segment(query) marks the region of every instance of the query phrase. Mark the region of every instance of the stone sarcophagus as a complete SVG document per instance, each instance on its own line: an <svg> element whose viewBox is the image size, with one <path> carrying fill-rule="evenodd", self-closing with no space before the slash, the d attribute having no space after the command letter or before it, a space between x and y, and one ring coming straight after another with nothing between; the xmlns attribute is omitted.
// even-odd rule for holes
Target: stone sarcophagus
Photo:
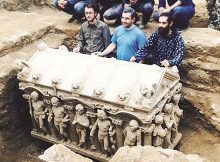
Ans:
<svg viewBox="0 0 220 162"><path fill-rule="evenodd" d="M20 81L19 88L24 91L23 97L28 100L33 127L31 134L35 137L53 143L62 143L76 152L102 161L108 161L118 148L127 145L131 147L137 145L152 145L158 147L173 148L177 145L183 135L178 132L179 121L183 113L178 105L180 98L180 90L182 86L179 82L179 77L178 73L169 69L156 66L151 66L88 55L77 54L60 49L54 49L48 48L45 44L41 44L36 52L28 62L22 61L18 62L19 66L18 78Z"/></svg>

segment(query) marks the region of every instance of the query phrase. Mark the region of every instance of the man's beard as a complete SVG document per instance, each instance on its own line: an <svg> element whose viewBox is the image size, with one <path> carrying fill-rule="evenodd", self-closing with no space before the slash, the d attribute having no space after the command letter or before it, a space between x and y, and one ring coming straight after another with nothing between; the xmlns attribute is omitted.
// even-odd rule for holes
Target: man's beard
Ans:
<svg viewBox="0 0 220 162"><path fill-rule="evenodd" d="M170 29L168 25L167 27L163 28L164 27L160 27L159 26L158 31L161 36L165 36L168 35Z"/></svg>
<svg viewBox="0 0 220 162"><path fill-rule="evenodd" d="M97 18L94 17L92 18L90 18L90 20L87 19L88 22L95 22L93 21Z"/></svg>

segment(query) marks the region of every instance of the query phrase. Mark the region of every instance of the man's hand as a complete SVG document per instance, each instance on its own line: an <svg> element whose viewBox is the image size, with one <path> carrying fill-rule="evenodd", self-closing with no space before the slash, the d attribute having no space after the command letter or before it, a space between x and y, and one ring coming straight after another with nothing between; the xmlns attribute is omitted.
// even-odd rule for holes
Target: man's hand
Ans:
<svg viewBox="0 0 220 162"><path fill-rule="evenodd" d="M130 6L129 4L124 4L124 8L126 8Z"/></svg>
<svg viewBox="0 0 220 162"><path fill-rule="evenodd" d="M160 7L158 10L159 14L161 14L165 8L164 7Z"/></svg>
<svg viewBox="0 0 220 162"><path fill-rule="evenodd" d="M169 8L165 8L167 9L163 9L162 13L168 13L172 10Z"/></svg>
<svg viewBox="0 0 220 162"><path fill-rule="evenodd" d="M91 55L100 56L100 54L103 52L95 52L91 53Z"/></svg>
<svg viewBox="0 0 220 162"><path fill-rule="evenodd" d="M106 55L102 52L101 52L96 55L102 57Z"/></svg>
<svg viewBox="0 0 220 162"><path fill-rule="evenodd" d="M131 56L130 62L136 62L136 58L133 56L132 58Z"/></svg>
<svg viewBox="0 0 220 162"><path fill-rule="evenodd" d="M65 0L59 0L58 2L58 6L62 8L66 8L65 7L67 3L67 1Z"/></svg>
<svg viewBox="0 0 220 162"><path fill-rule="evenodd" d="M168 60L164 59L166 60L161 61L161 65L165 67L169 67L169 65L170 65Z"/></svg>
<svg viewBox="0 0 220 162"><path fill-rule="evenodd" d="M75 47L73 50L73 52L78 53L80 52L80 47Z"/></svg>

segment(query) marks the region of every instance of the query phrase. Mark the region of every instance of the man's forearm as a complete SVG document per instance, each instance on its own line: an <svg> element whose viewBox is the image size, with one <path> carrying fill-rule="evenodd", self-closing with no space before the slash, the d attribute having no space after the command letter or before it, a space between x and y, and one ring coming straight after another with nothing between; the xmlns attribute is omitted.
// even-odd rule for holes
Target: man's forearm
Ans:
<svg viewBox="0 0 220 162"><path fill-rule="evenodd" d="M113 43L112 43L99 55L101 56L105 56L112 52L116 47L117 46Z"/></svg>
<svg viewBox="0 0 220 162"><path fill-rule="evenodd" d="M171 11L172 10L176 7L181 5L181 1L177 0L179 1L175 2L172 6L168 7Z"/></svg>

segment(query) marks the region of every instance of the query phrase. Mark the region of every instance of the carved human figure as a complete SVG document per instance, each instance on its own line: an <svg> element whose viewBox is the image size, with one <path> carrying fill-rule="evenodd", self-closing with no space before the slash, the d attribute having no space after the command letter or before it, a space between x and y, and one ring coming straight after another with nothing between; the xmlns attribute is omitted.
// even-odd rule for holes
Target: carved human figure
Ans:
<svg viewBox="0 0 220 162"><path fill-rule="evenodd" d="M178 107L180 106L178 106L181 95L182 94L175 94L173 97L173 114L175 122L175 126L177 130L178 128L179 122L181 117L183 114L183 110Z"/></svg>
<svg viewBox="0 0 220 162"><path fill-rule="evenodd" d="M182 88L182 83L177 83L179 84L176 84L172 91L173 91L174 94L176 94L180 92Z"/></svg>
<svg viewBox="0 0 220 162"><path fill-rule="evenodd" d="M173 114L173 105L172 103L168 103L167 105L166 103L163 110L164 114L164 123L167 129L167 133L166 138L165 138L168 145L171 145L172 144L171 139L171 132L174 125L175 121Z"/></svg>
<svg viewBox="0 0 220 162"><path fill-rule="evenodd" d="M86 115L86 111L83 105L82 104L78 104L75 106L76 114L72 123L74 125L75 125L76 130L79 140L79 145L80 147L84 147L86 142L86 139L87 131L90 125L90 122L88 116Z"/></svg>
<svg viewBox="0 0 220 162"><path fill-rule="evenodd" d="M167 147L173 149L179 142L182 137L182 135L183 134L179 133L178 128L180 119L183 114L183 110L179 108L178 104L181 96L181 94L175 94L173 97L173 104L172 115L171 117L174 121L171 131L172 143Z"/></svg>
<svg viewBox="0 0 220 162"><path fill-rule="evenodd" d="M105 154L109 155L111 154L110 141L110 136L114 135L113 134L113 126L111 121L109 120L107 115L105 111L103 110L97 110L97 119L90 132L90 136L92 137L93 136L96 129L98 128L98 139L101 144L103 151Z"/></svg>
<svg viewBox="0 0 220 162"><path fill-rule="evenodd" d="M31 113L32 114L33 114L33 116L33 117L40 129L41 130L45 133L47 133L47 130L44 124L44 120L46 117L45 106L43 101L39 100L39 93L37 91L33 91L33 93L32 91L30 95L31 97L31 104L33 109L33 113L32 113L32 109L31 111L30 109Z"/></svg>
<svg viewBox="0 0 220 162"><path fill-rule="evenodd" d="M166 129L162 128L163 120L164 120L162 115L156 115L154 120L155 124L155 129L154 127L153 134L154 138L153 141L153 145L157 147L161 147L163 146L163 142L166 135Z"/></svg>
<svg viewBox="0 0 220 162"><path fill-rule="evenodd" d="M141 94L147 98L150 98L155 92L156 87L155 89L156 85L157 84L153 84L150 86L146 85L142 85L140 88L140 90Z"/></svg>
<svg viewBox="0 0 220 162"><path fill-rule="evenodd" d="M66 133L64 128L68 126L67 125L66 122L70 121L69 116L67 113L66 109L60 105L59 99L56 97L52 97L51 100L52 107L52 111L49 114L48 119L49 123L52 119L53 116L54 120L54 124L56 129L60 134L60 135L66 139L68 138L68 134Z"/></svg>
<svg viewBox="0 0 220 162"><path fill-rule="evenodd" d="M126 137L125 136L124 146L128 146L133 147L131 146L141 145L141 130L139 129L139 125L137 121L136 120L132 120L128 123L130 124L124 129L126 130L123 131Z"/></svg>

